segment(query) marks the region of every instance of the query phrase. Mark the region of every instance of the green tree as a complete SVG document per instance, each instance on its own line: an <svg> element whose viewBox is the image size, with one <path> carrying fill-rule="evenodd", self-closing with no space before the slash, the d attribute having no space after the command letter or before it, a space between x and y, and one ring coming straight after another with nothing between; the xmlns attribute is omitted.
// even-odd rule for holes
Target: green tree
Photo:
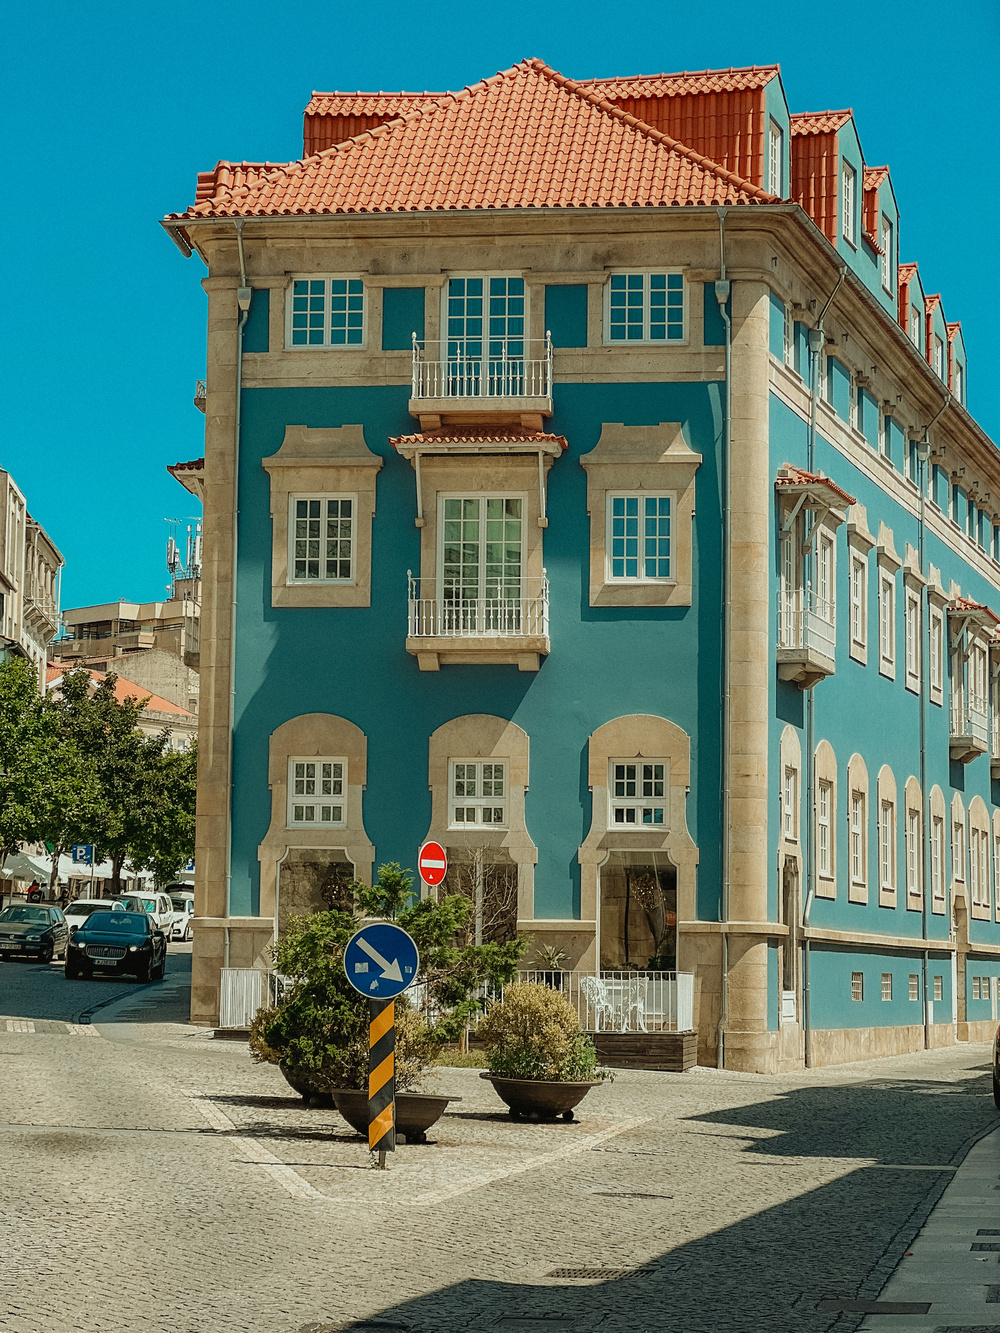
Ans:
<svg viewBox="0 0 1000 1333"><path fill-rule="evenodd" d="M39 688L37 670L23 658L12 658L0 664L0 868L8 856L16 855L24 843L34 840L40 814L39 793L44 780L51 732L51 726Z"/></svg>
<svg viewBox="0 0 1000 1333"><path fill-rule="evenodd" d="M135 870L151 870L158 883L168 883L195 854L195 806L197 767L196 747L181 752L171 749L169 732L164 732L155 737L144 738L140 751L133 799L125 817L124 840L127 845L130 862Z"/></svg>

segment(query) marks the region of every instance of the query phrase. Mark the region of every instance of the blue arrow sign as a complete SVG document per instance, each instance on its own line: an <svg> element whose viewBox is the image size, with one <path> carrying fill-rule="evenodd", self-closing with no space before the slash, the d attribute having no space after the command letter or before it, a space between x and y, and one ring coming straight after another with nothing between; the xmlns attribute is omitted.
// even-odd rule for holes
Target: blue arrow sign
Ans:
<svg viewBox="0 0 1000 1333"><path fill-rule="evenodd" d="M351 937L345 949L344 960L345 971L349 984L370 999L389 1000L402 993L415 981L419 967L419 957L416 943L403 929L390 923L381 922L364 926Z"/></svg>

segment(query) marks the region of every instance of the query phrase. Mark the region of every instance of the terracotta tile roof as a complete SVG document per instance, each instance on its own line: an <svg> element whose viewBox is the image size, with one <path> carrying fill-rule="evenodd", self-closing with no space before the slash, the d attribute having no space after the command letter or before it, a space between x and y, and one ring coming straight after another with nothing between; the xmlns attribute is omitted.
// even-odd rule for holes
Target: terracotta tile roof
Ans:
<svg viewBox="0 0 1000 1333"><path fill-rule="evenodd" d="M915 263L905 263L898 266L898 281L900 285L907 285L918 272L918 265Z"/></svg>
<svg viewBox="0 0 1000 1333"><path fill-rule="evenodd" d="M889 171L888 166L873 168L864 167L863 178L863 232L867 241L877 253L884 254L884 248L880 245L879 189L888 177Z"/></svg>
<svg viewBox="0 0 1000 1333"><path fill-rule="evenodd" d="M173 465L167 467L168 472L174 474L179 471L203 471L205 462L204 457L187 462L179 462Z"/></svg>
<svg viewBox="0 0 1000 1333"><path fill-rule="evenodd" d="M1000 617L984 604L980 604L960 596L954 598L949 602L948 611L960 614L968 612L980 612L993 621L996 625L1000 625Z"/></svg>
<svg viewBox="0 0 1000 1333"><path fill-rule="evenodd" d="M568 446L565 437L515 426L485 426L472 428L444 427L436 430L390 438L389 443L396 447L400 445L473 444L545 443L558 444L564 451Z"/></svg>
<svg viewBox="0 0 1000 1333"><path fill-rule="evenodd" d="M529 60L461 92L430 101L420 109L316 155L267 174L249 186L221 189L216 197L199 201L170 220L218 217L548 207L627 207L759 203L776 202L770 194L552 71L539 60Z"/></svg>
<svg viewBox="0 0 1000 1333"><path fill-rule="evenodd" d="M946 320L946 327L949 343L953 341L961 329L961 321L947 322Z"/></svg>
<svg viewBox="0 0 1000 1333"><path fill-rule="evenodd" d="M940 294L924 295L925 312L929 315L941 304L941 295Z"/></svg>
<svg viewBox="0 0 1000 1333"><path fill-rule="evenodd" d="M735 92L762 88L780 73L780 65L756 66L748 67L731 67L727 69L708 69L703 71L581 80L579 86L597 91L610 100L679 96L700 93Z"/></svg>
<svg viewBox="0 0 1000 1333"><path fill-rule="evenodd" d="M282 163L252 163L248 162L232 163L221 160L211 171L197 174L196 201L211 200L218 194L253 184L263 176L286 165Z"/></svg>
<svg viewBox="0 0 1000 1333"><path fill-rule="evenodd" d="M775 483L776 487L803 486L821 486L831 491L847 505L852 505L856 503L856 499L837 485L829 478L820 472L811 472L786 463L779 471Z"/></svg>
<svg viewBox="0 0 1000 1333"><path fill-rule="evenodd" d="M851 108L845 110L810 113L795 113L790 116L791 130L793 137L807 135L835 133L854 115Z"/></svg>
<svg viewBox="0 0 1000 1333"><path fill-rule="evenodd" d="M178 715L179 719L195 721L197 716L188 710L172 702L121 676L117 676L114 689L115 698L119 702L134 699L146 700L146 710ZM71 670L77 670L82 668L48 666L46 670L47 685L53 685ZM83 667L96 684L100 684L111 672L106 673Z"/></svg>
<svg viewBox="0 0 1000 1333"><path fill-rule="evenodd" d="M422 102L440 99L446 93L436 92L409 93L405 92L352 93L336 92L325 93L314 91L304 111L304 115L349 116L393 116L413 109Z"/></svg>

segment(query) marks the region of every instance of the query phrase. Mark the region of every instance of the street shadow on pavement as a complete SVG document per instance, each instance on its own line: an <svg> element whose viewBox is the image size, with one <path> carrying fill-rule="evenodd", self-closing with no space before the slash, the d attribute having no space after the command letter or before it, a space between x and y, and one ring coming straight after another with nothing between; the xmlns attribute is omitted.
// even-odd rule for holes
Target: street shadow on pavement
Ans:
<svg viewBox="0 0 1000 1333"><path fill-rule="evenodd" d="M44 964L7 960L0 964L0 1014L32 1020L52 1020L74 1023L89 1015L95 1023L131 1023L129 1000L134 1000L134 1008L147 1010L147 1021L187 1023L190 1011L191 953L187 952L168 952L165 982L140 983L133 977L98 974L92 978L67 980L61 963Z"/></svg>
<svg viewBox="0 0 1000 1333"><path fill-rule="evenodd" d="M392 1303L366 1319L329 1315L293 1333L351 1330L362 1333L574 1333L849 1333L865 1316L817 1309L822 1300L874 1300L954 1172L905 1169L912 1166L955 1167L975 1140L998 1125L988 1076L978 1074L954 1083L894 1078L836 1087L796 1088L772 1100L688 1117L690 1122L749 1131L740 1162L746 1173L761 1171L761 1192L770 1188L761 1156L802 1159L803 1191L790 1199L695 1240L673 1245L643 1264L643 1275L592 1282L545 1281L545 1272L566 1259L545 1263L545 1235L531 1230L531 1276L520 1282L469 1279L410 1300ZM640 1207L642 1234L670 1233L676 1202L604 1198L583 1192L568 1221L586 1239L584 1264L595 1264L592 1236L628 1230ZM489 1187L498 1233L507 1233L525 1207L526 1191L546 1188L544 1179L526 1187L523 1179ZM649 1186L677 1191L669 1168L677 1153L635 1149ZM846 1167L843 1175L816 1188L806 1186L818 1167L811 1160L871 1157L881 1165ZM464 1224L456 1202L452 1204L456 1242ZM497 1193L509 1206L497 1213ZM563 1179L558 1189L569 1195L571 1184ZM797 1167L789 1161L779 1168L785 1173ZM565 1253L562 1227L559 1251Z"/></svg>

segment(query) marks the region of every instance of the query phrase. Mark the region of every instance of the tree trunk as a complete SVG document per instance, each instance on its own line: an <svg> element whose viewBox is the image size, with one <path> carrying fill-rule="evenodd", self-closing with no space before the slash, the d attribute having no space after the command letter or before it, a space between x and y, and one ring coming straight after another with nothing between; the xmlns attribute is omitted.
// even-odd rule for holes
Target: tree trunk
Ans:
<svg viewBox="0 0 1000 1333"><path fill-rule="evenodd" d="M53 849L51 861L51 868L49 885L50 895L54 900L58 895L58 865L60 856L63 850L57 843Z"/></svg>
<svg viewBox="0 0 1000 1333"><path fill-rule="evenodd" d="M117 895L122 892L121 881L121 872L123 865L125 859L123 855L114 855L112 859L111 891L113 895Z"/></svg>

